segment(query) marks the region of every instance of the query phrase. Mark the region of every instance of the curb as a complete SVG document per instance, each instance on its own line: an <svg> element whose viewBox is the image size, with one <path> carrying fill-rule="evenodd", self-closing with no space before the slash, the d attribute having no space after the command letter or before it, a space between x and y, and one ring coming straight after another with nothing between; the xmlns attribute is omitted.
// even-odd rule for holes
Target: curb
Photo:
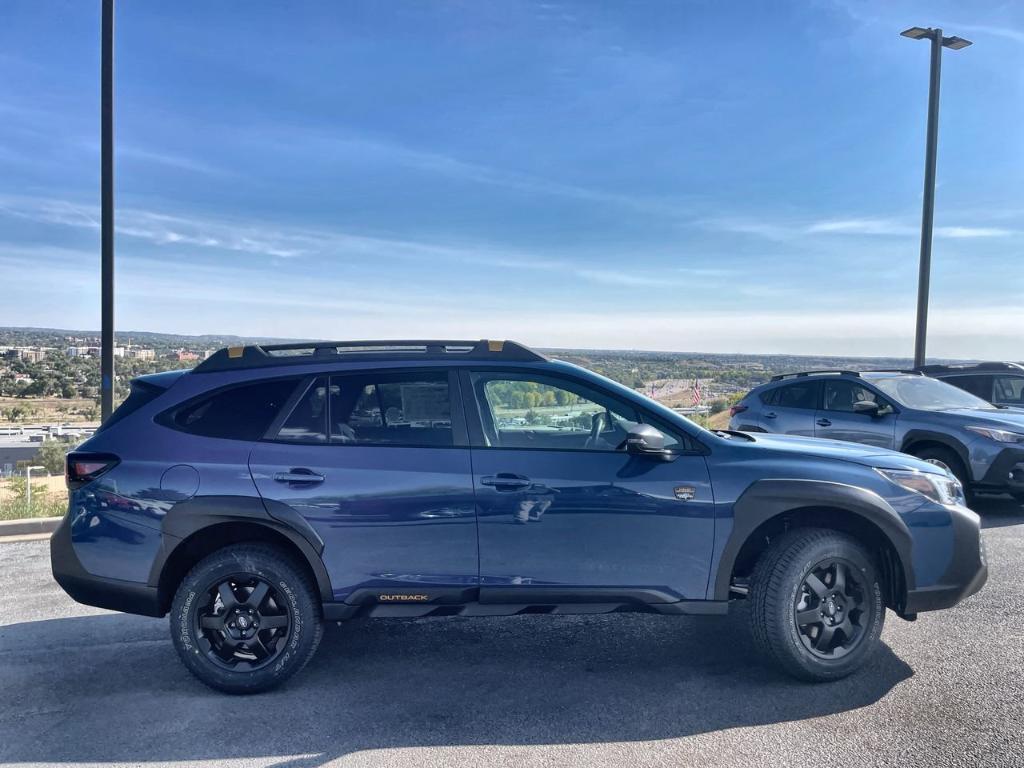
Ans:
<svg viewBox="0 0 1024 768"><path fill-rule="evenodd" d="M35 534L50 534L56 529L63 518L59 517L47 517L45 518L32 518L8 521L0 521L0 542L6 537L20 536Z"/></svg>

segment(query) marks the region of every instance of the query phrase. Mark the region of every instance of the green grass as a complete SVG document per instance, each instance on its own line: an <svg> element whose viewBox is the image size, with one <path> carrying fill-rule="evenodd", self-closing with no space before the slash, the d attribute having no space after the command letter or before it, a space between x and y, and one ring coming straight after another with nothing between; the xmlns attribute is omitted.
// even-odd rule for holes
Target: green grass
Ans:
<svg viewBox="0 0 1024 768"><path fill-rule="evenodd" d="M0 497L0 521L30 518L63 516L67 509L67 493L56 493L48 492L44 486L33 486L32 502L30 506L26 501L24 490L24 479L17 487L11 489L15 492Z"/></svg>

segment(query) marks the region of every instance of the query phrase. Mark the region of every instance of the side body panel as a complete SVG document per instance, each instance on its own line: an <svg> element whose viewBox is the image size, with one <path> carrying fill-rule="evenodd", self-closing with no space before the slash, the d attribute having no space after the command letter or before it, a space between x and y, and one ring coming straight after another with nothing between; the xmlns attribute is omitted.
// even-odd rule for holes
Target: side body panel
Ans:
<svg viewBox="0 0 1024 768"><path fill-rule="evenodd" d="M681 456L670 462L609 452L475 449L473 457L479 518L481 587L484 598L488 586L535 586L590 587L610 590L647 589L658 592L663 600L700 599L705 595L714 531L713 497L704 456ZM504 473L530 479L527 488L505 490L481 484L482 479Z"/></svg>

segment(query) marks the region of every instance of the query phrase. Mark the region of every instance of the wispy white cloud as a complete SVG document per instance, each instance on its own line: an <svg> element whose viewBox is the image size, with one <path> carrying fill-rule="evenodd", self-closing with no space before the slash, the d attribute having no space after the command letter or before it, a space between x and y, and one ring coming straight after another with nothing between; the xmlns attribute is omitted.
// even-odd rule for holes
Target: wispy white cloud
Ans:
<svg viewBox="0 0 1024 768"><path fill-rule="evenodd" d="M712 272L699 276L696 269L689 279L657 269L637 269L631 259L624 260L621 268L590 266L565 256L525 251L490 244L458 243L373 236L326 230L283 226L273 227L263 223L179 216L129 208L117 211L116 230L119 236L142 241L161 247L189 248L194 251L230 251L272 258L321 257L353 263L405 261L420 264L440 261L488 268L540 272L572 279L608 285L667 287L689 285L700 276L707 282L716 278ZM41 223L99 231L99 208L61 200L26 198L0 198L0 213Z"/></svg>
<svg viewBox="0 0 1024 768"><path fill-rule="evenodd" d="M523 193L575 200L618 207L640 213L678 219L692 215L692 209L677 201L590 187L471 161L440 152L426 151L399 143L375 138L327 136L311 132L304 133L301 139L296 139L294 127L290 127L288 136L275 141L275 152L309 151L311 145L317 145L323 157L337 158L342 157L357 158L360 163L370 160L375 164L397 166L445 177L456 181L502 188ZM257 141L266 142L267 130L262 130Z"/></svg>
<svg viewBox="0 0 1024 768"><path fill-rule="evenodd" d="M912 226L891 220L881 219L845 219L843 220L829 220L816 222L805 226L799 231L806 234L843 234L901 236L913 235L916 231Z"/></svg>
<svg viewBox="0 0 1024 768"><path fill-rule="evenodd" d="M802 223L736 219L712 219L702 223L706 226L719 231L758 236L777 241L790 241L810 236L835 235L893 237L917 237L920 233L920 225L902 219L882 218L851 218L829 219ZM1018 234L1016 230L1000 227L968 226L937 226L933 233L936 237L954 239L1009 237Z"/></svg>
<svg viewBox="0 0 1024 768"><path fill-rule="evenodd" d="M198 265L134 257L119 282L119 320L121 327L187 333L220 333L305 338L325 335L323 328L336 327L349 337L400 338L412 336L513 338L541 347L776 353L817 353L909 356L912 349L912 307L867 312L847 306L830 309L809 307L763 308L737 311L695 309L689 306L652 309L634 308L627 312L553 304L542 311L525 311L518 296L472 294L447 302L428 289L411 284L397 293L385 285L363 284L358 292L342 292L312 276L295 275L283 283L266 274L250 273L242 281L237 270L225 265ZM30 291L38 289L38 265L45 259L51 296L61 304L61 324L73 327L96 327L99 276L89 264L94 254L63 249L23 250L12 253L0 246L0 265L7 276L5 291ZM935 355L955 357L1004 356L1017 345L1024 312L1020 303L1000 306L946 306L931 319L930 346ZM37 302L14 311L0 302L0 324L54 324L47 303Z"/></svg>
<svg viewBox="0 0 1024 768"><path fill-rule="evenodd" d="M221 176L236 175L223 169L201 161L195 157L151 150L135 146L119 144L116 149L117 158L126 158L210 176Z"/></svg>
<svg viewBox="0 0 1024 768"><path fill-rule="evenodd" d="M935 233L940 236L953 239L966 238L977 238L1006 237L1014 235L1015 231L1001 228L983 227L971 227L954 226L950 227L939 227L935 229Z"/></svg>

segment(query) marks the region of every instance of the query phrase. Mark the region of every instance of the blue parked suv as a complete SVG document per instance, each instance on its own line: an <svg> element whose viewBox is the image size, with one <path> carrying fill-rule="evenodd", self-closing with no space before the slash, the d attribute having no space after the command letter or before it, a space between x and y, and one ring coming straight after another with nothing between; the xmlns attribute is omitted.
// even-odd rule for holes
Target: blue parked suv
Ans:
<svg viewBox="0 0 1024 768"><path fill-rule="evenodd" d="M965 506L958 480L932 464L879 448L806 439L707 431L642 395L579 367L549 359L513 342L346 342L228 348L192 370L137 378L126 401L94 436L67 457L70 510L51 541L54 577L73 598L90 605L158 617L170 614L171 638L185 666L209 686L232 693L270 689L304 667L319 643L322 621L362 616L479 616L643 611L665 614L724 614L734 600L749 600L753 633L761 647L790 673L811 681L838 679L863 665L878 645L886 608L909 620L921 611L948 608L980 589L988 576L977 516Z"/></svg>
<svg viewBox="0 0 1024 768"><path fill-rule="evenodd" d="M730 427L735 430L779 433L849 441L905 452L949 470L960 480L969 501L973 492L1010 493L1024 502L1024 410L996 406L962 389L914 371L813 371L776 376L768 383L752 390L732 408Z"/></svg>

